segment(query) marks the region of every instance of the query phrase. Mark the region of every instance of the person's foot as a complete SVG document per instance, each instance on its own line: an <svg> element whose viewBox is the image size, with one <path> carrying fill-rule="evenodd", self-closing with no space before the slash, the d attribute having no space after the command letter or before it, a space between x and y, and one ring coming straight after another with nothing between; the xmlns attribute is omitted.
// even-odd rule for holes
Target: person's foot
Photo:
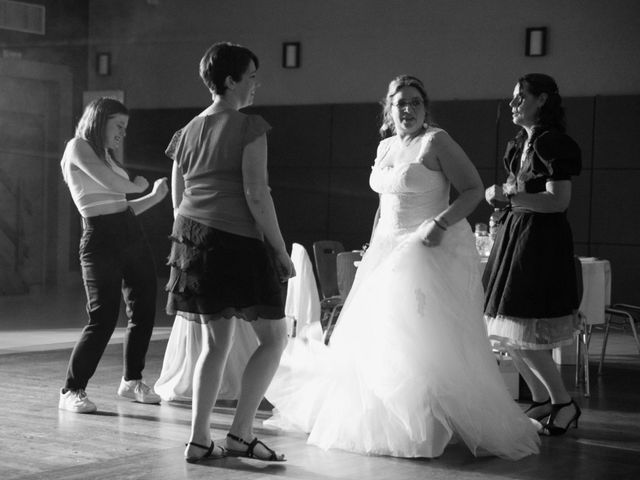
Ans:
<svg viewBox="0 0 640 480"><path fill-rule="evenodd" d="M77 413L91 413L96 411L97 409L96 405L88 399L87 395L84 389L72 390L62 388L60 392L59 405L59 409Z"/></svg>
<svg viewBox="0 0 640 480"><path fill-rule="evenodd" d="M209 446L193 442L186 443L186 448L184 453L185 459L188 463L196 463L200 461L211 459L218 459L226 456L226 451L223 447L214 445L214 441L211 441Z"/></svg>
<svg viewBox="0 0 640 480"><path fill-rule="evenodd" d="M127 381L123 377L117 392L119 396L134 400L140 403L151 404L156 404L160 403L161 399L150 387L140 380L131 380Z"/></svg>
<svg viewBox="0 0 640 480"><path fill-rule="evenodd" d="M551 414L552 408L551 399L549 398L543 402L539 402L533 401L529 407L524 413L530 418L541 421L547 417Z"/></svg>
<svg viewBox="0 0 640 480"><path fill-rule="evenodd" d="M268 447L261 441L255 438L250 442L245 441L244 439L228 432L226 440L226 452L228 456L253 458L258 460L279 462L286 461L285 455L276 453L276 452Z"/></svg>
<svg viewBox="0 0 640 480"><path fill-rule="evenodd" d="M556 436L565 434L570 427L578 428L578 420L581 414L581 409L572 398L571 401L563 404L552 404L552 411L548 421L544 424L542 429L539 433L549 436Z"/></svg>

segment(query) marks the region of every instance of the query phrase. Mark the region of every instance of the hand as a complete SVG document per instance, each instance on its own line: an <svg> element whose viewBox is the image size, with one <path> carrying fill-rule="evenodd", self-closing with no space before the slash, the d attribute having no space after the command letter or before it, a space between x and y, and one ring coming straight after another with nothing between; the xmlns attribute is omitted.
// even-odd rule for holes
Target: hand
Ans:
<svg viewBox="0 0 640 480"><path fill-rule="evenodd" d="M289 255L285 252L280 252L276 254L276 267L280 282L284 283L291 278L295 277L296 273L294 265Z"/></svg>
<svg viewBox="0 0 640 480"><path fill-rule="evenodd" d="M147 189L149 185L148 181L144 177L140 176L136 176L133 181L134 184L139 187L141 192Z"/></svg>
<svg viewBox="0 0 640 480"><path fill-rule="evenodd" d="M424 246L431 247L438 246L441 242L444 235L445 231L434 222L432 218L422 224L417 230L417 233L422 242Z"/></svg>
<svg viewBox="0 0 640 480"><path fill-rule="evenodd" d="M491 205L495 205L495 201L504 202L508 202L508 198L504 195L502 186L494 184L485 190L485 200Z"/></svg>
<svg viewBox="0 0 640 480"><path fill-rule="evenodd" d="M168 185L168 181L166 177L162 177L162 178L155 180L152 190L152 195L156 196L159 201L163 199L167 194L169 190Z"/></svg>

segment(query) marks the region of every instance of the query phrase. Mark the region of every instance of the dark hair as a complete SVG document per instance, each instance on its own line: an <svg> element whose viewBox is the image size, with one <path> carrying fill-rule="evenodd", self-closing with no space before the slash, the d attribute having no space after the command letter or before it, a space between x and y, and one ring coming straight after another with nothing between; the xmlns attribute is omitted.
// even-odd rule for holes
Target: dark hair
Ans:
<svg viewBox="0 0 640 480"><path fill-rule="evenodd" d="M76 137L86 140L94 150L98 157L104 160L106 159L104 138L107 121L113 116L119 114L129 116L129 111L122 103L114 99L105 97L101 97L90 102L85 109L77 125L75 132ZM115 160L114 152L109 152L113 160Z"/></svg>
<svg viewBox="0 0 640 480"><path fill-rule="evenodd" d="M547 97L546 101L539 109L536 121L536 125L545 129L552 128L562 132L566 131L565 114L561 97L556 83L554 79L546 74L536 73L529 73L520 78L518 82L520 89L528 92L537 97L544 93Z"/></svg>
<svg viewBox="0 0 640 480"><path fill-rule="evenodd" d="M259 66L259 61L256 55L249 49L239 45L232 44L228 42L221 42L213 45L206 51L200 61L199 70L200 76L206 86L210 91L220 95L224 94L227 89L225 81L229 75L234 81L240 81L242 77L249 67L251 60L255 63L256 70Z"/></svg>

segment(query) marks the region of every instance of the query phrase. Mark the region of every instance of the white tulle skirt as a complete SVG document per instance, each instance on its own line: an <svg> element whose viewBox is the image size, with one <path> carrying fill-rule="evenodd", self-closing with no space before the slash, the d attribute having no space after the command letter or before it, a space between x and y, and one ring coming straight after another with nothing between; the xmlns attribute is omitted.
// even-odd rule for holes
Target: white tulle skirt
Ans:
<svg viewBox="0 0 640 480"><path fill-rule="evenodd" d="M274 415L265 424L309 432L308 442L325 449L336 448L360 453L404 457L438 457L454 438L462 439L474 455L490 454L516 459L538 452L539 442L536 425L524 415L507 390L488 340L482 314L483 295L480 279L480 264L471 230L465 221L447 229L443 243L437 247L425 247L415 233L379 229L365 255L328 347L311 338L291 340L266 397L275 406Z"/></svg>

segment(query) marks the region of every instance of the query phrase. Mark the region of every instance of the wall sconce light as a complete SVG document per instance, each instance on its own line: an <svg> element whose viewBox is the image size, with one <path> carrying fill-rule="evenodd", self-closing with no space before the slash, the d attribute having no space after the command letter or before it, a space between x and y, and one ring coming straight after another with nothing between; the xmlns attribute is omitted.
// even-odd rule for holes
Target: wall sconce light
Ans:
<svg viewBox="0 0 640 480"><path fill-rule="evenodd" d="M542 56L546 55L546 45L547 27L534 27L526 29L526 37L525 56Z"/></svg>
<svg viewBox="0 0 640 480"><path fill-rule="evenodd" d="M106 76L110 75L111 69L111 57L110 53L100 52L102 53L97 53L96 58L96 71L98 75L102 76Z"/></svg>
<svg viewBox="0 0 640 480"><path fill-rule="evenodd" d="M301 47L299 42L287 42L283 43L282 56L282 64L283 68L299 68L301 64Z"/></svg>

